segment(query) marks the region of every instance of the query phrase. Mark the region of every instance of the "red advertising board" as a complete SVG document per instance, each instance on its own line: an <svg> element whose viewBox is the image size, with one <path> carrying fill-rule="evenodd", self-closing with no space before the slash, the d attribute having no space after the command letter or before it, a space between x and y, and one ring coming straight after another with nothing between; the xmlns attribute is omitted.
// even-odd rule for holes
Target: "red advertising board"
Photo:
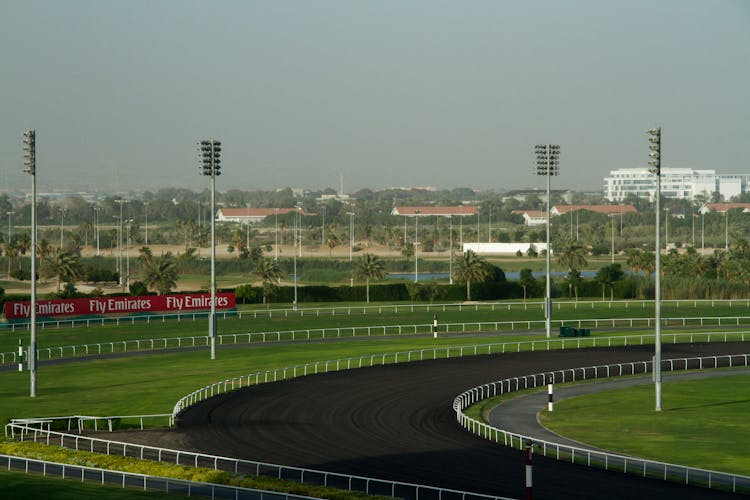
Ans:
<svg viewBox="0 0 750 500"><path fill-rule="evenodd" d="M156 296L97 297L73 299L45 300L37 301L37 315L43 317L91 315L116 314L130 314L144 312L172 312L202 310L211 309L211 296L208 292L199 294L176 294ZM18 302L6 302L4 308L5 318L10 319L28 318L30 314L30 301L20 301ZM216 298L216 309L230 309L236 306L235 293L217 293Z"/></svg>

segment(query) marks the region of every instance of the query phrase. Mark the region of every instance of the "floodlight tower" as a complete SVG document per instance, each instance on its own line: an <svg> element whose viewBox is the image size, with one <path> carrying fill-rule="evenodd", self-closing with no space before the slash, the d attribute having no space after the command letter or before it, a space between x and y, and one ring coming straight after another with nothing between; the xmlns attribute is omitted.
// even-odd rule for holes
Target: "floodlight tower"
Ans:
<svg viewBox="0 0 750 500"><path fill-rule="evenodd" d="M211 306L209 317L208 333L210 340L210 359L215 359L216 339L216 287L215 264L216 259L215 244L215 177L221 174L220 160L221 142L214 140L202 140L199 144L200 163L201 163L200 174L211 177L211 286Z"/></svg>
<svg viewBox="0 0 750 500"><path fill-rule="evenodd" d="M559 166L560 146L552 144L539 144L535 146L536 164L536 174L542 176L546 176L547 201L546 214L546 281L545 304L545 329L547 338L551 338L551 319L552 311L550 270L551 266L550 256L551 252L550 243L550 177L559 174Z"/></svg>
<svg viewBox="0 0 750 500"><path fill-rule="evenodd" d="M661 342L661 286L660 255L661 251L660 234L660 203L661 183L660 179L661 171L661 126L653 129L648 130L650 146L650 172L656 175L655 204L656 221L655 238L655 246L656 250L655 257L655 351L653 363L653 372L655 387L655 411L662 411L662 405Z"/></svg>
<svg viewBox="0 0 750 500"><path fill-rule="evenodd" d="M37 226L36 213L36 178L35 171L36 165L35 150L35 130L29 130L23 133L24 139L23 139L25 155L24 163L25 167L24 172L30 174L32 178L31 230L31 286L30 323L30 345L27 353L28 361L28 367L30 374L30 397L37 397L37 385L36 362L37 350L36 327L36 308L37 304L36 283Z"/></svg>

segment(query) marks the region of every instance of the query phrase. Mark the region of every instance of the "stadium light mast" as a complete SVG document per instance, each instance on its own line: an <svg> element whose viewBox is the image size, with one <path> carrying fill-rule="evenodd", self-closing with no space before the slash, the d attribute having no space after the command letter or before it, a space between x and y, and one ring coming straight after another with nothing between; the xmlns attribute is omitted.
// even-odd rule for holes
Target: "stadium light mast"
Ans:
<svg viewBox="0 0 750 500"><path fill-rule="evenodd" d="M656 250L655 257L655 351L653 363L653 374L655 386L655 411L662 411L662 403L661 342L661 272L660 255L661 251L660 230L661 164L661 126L653 129L648 130L650 146L650 172L656 175L655 204L656 221L655 238L655 246Z"/></svg>
<svg viewBox="0 0 750 500"><path fill-rule="evenodd" d="M29 130L23 133L23 139L25 155L24 163L25 167L24 172L30 174L32 178L31 228L31 283L30 318L30 345L27 353L28 361L28 367L30 374L30 397L37 397L37 382L36 363L37 349L36 326L36 307L37 303L36 282L36 259L37 249L36 242L37 238L36 201L36 175L35 171L36 165L35 130Z"/></svg>
<svg viewBox="0 0 750 500"><path fill-rule="evenodd" d="M220 160L221 142L214 140L201 140L199 144L200 164L201 162L200 173L211 178L211 286L211 306L209 316L208 334L210 341L210 359L215 359L216 353L216 289L215 263L216 259L215 242L215 177L221 174Z"/></svg>
<svg viewBox="0 0 750 500"><path fill-rule="evenodd" d="M551 318L552 312L551 289L551 280L550 273L551 263L550 258L551 254L550 237L550 177L559 174L559 166L560 146L551 144L539 144L535 146L536 164L536 174L542 176L546 176L547 201L546 214L546 276L545 309L545 329L547 338L551 338Z"/></svg>

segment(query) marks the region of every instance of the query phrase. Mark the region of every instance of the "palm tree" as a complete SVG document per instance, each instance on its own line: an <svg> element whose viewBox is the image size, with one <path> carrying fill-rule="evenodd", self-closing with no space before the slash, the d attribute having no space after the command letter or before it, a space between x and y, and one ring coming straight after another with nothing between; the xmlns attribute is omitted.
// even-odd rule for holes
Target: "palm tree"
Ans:
<svg viewBox="0 0 750 500"><path fill-rule="evenodd" d="M62 282L71 283L80 277L82 270L78 257L73 253L64 251L57 247L51 256L46 262L44 273L47 277L57 277L57 291L60 291Z"/></svg>
<svg viewBox="0 0 750 500"><path fill-rule="evenodd" d="M332 257L332 253L333 249L337 246L337 236L333 235L329 237L327 241L327 245L329 249L329 258Z"/></svg>
<svg viewBox="0 0 750 500"><path fill-rule="evenodd" d="M585 253L585 248L580 244L578 240L567 236L562 236L561 241L556 251L558 263L568 269L568 274L569 296L571 296L574 289L577 301L577 283L580 283L580 269L587 264Z"/></svg>
<svg viewBox="0 0 750 500"><path fill-rule="evenodd" d="M49 242L46 238L42 238L38 245L38 254L41 264L50 256L52 252L52 248Z"/></svg>
<svg viewBox="0 0 750 500"><path fill-rule="evenodd" d="M523 268L520 272L519 278L519 282L523 290L524 296L523 298L525 303L527 298L527 294L528 288L534 285L536 280L533 276L532 270L528 268Z"/></svg>
<svg viewBox="0 0 750 500"><path fill-rule="evenodd" d="M156 290L159 295L168 294L176 285L178 277L178 273L176 260L171 253L167 253L157 258L148 260L142 271L142 277L144 282L148 288Z"/></svg>
<svg viewBox="0 0 750 500"><path fill-rule="evenodd" d="M263 283L263 303L266 304L268 293L274 285L274 281L279 281L282 275L278 262L271 258L265 257L258 260L257 265L254 273L260 278Z"/></svg>
<svg viewBox="0 0 750 500"><path fill-rule="evenodd" d="M8 262L8 276L10 277L12 266L13 259L19 255L18 248L12 243L7 243L5 247L5 251Z"/></svg>
<svg viewBox="0 0 750 500"><path fill-rule="evenodd" d="M145 267L153 258L153 253L150 247L144 246L138 250L139 254L138 259L142 267Z"/></svg>
<svg viewBox="0 0 750 500"><path fill-rule="evenodd" d="M375 255L365 252L357 263L353 273L355 279L359 279L364 278L366 282L366 302L370 303L369 288L370 279L382 279L385 275L383 262Z"/></svg>
<svg viewBox="0 0 750 500"><path fill-rule="evenodd" d="M465 282L467 289L467 301L471 301L471 281L479 281L485 278L488 272L487 266L484 260L477 256L473 250L468 250L460 256L456 264L456 269L454 273L456 280Z"/></svg>

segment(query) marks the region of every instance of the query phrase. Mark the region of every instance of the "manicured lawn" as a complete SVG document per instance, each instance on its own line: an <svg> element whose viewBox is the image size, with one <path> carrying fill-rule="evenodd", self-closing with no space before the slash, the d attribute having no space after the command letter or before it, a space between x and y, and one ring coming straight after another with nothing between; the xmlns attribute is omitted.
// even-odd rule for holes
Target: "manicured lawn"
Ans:
<svg viewBox="0 0 750 500"><path fill-rule="evenodd" d="M736 375L709 379L667 383L663 384L663 412L654 412L653 385L647 385L613 391L606 391L564 400L555 404L554 413L542 412L540 418L543 424L560 434L589 444L619 453L700 468L750 475L750 462L747 451L750 446L750 426L747 421L750 410L750 375Z"/></svg>
<svg viewBox="0 0 750 500"><path fill-rule="evenodd" d="M175 495L156 492L146 492L133 488L124 489L112 486L105 486L89 483L81 483L80 480L45 477L33 474L26 474L19 472L10 472L0 469L0 482L3 495L7 494L14 500L37 500L41 499L72 500L102 498L110 500L129 500L181 499L185 499L184 495Z"/></svg>
<svg viewBox="0 0 750 500"><path fill-rule="evenodd" d="M350 309L340 308L336 314L308 310L300 311L275 311L270 318L267 310L262 314L260 308L258 317L252 317L248 311L243 312L243 318L219 319L219 334L228 334L357 326L388 325L431 324L436 314L439 323L459 323L519 321L544 321L542 306L537 303L525 305L519 301L510 306L496 306L493 311L489 305L463 306L461 311L453 309L435 311L434 306L428 311L421 307L411 311L408 304L401 304L397 313L388 307L367 309L365 315L361 304ZM143 321L102 326L47 328L37 327L39 348L139 339L192 336L206 336L208 321L204 318L192 319L157 321L148 324ZM553 314L553 320L570 320L596 318L643 318L654 317L652 304L640 305L591 301L577 304L556 302ZM736 301L731 308L725 303L716 303L714 307L707 303L682 302L679 306L666 302L661 312L663 317L732 316L750 316L750 309ZM29 334L25 331L12 332L0 330L0 352L16 351L19 338L28 346ZM600 330L592 329L594 334L611 334L611 327L602 326Z"/></svg>
<svg viewBox="0 0 750 500"><path fill-rule="evenodd" d="M170 413L175 402L185 394L214 382L263 370L299 365L314 361L322 361L426 348L482 344L496 342L498 338L441 338L436 340L429 336L417 338L364 339L353 342L302 343L291 345L262 345L233 349L217 349L217 360L210 361L208 349L170 354L158 353L126 358L117 358L53 365L40 365L38 372L38 397L29 398L29 372L11 371L0 373L0 425L4 425L11 418L50 416L63 416L76 414L97 415L124 415Z"/></svg>

